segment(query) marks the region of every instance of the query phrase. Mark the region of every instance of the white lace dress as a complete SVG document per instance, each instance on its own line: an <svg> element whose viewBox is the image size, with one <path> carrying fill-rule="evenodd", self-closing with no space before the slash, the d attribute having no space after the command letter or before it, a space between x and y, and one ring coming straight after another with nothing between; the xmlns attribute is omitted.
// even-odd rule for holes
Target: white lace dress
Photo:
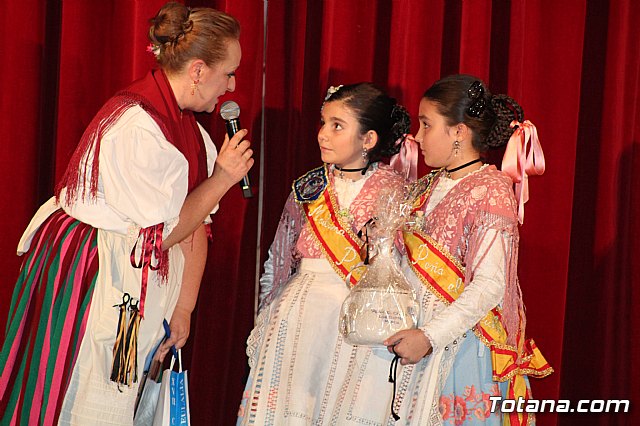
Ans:
<svg viewBox="0 0 640 426"><path fill-rule="evenodd" d="M303 256L295 273L272 303L262 308L255 328L248 341L251 370L239 414L238 425L377 425L389 415L391 388L387 381L389 365L393 357L383 348L374 350L352 346L344 342L338 331L338 319L341 306L349 291L343 279L339 277L317 247L305 224L301 230L296 246L298 252ZM377 173L368 173L366 178L355 182L336 178L330 178L330 185L334 185L341 211L354 218L354 232L372 216L372 205L378 191L384 186L402 184L402 180L382 166ZM278 267L278 246L274 243L262 282L268 286L273 279L274 262ZM270 288L262 292L264 300Z"/></svg>

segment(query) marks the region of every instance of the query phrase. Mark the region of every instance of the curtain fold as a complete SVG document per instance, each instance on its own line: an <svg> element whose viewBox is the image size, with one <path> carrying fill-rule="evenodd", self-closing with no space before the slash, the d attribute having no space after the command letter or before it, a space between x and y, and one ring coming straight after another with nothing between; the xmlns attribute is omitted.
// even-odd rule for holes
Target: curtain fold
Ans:
<svg viewBox="0 0 640 426"><path fill-rule="evenodd" d="M317 136L320 108L328 86L367 80L379 84L406 106L415 121L422 92L442 75L461 72L474 74L485 80L495 93L508 93L524 107L526 118L536 123L547 162L546 174L530 178L530 198L522 228L519 274L528 316L528 331L557 372L542 380L531 380L535 399L631 399L632 414L539 414L539 424L633 424L640 416L633 403L640 403L640 328L638 279L640 183L640 37L640 3L636 1L465 0L323 1L268 0L264 153L259 151L262 94L263 2L254 0L195 0L185 4L220 8L240 20L243 55L236 92L224 97L240 104L242 126L248 128L256 155L265 156L264 207L259 213L257 199L243 200L239 188L232 188L214 218L214 237L185 356L189 359L193 424L233 424L246 374L245 340L252 326L258 214L263 214L260 262L264 261L293 179L320 163ZM0 26L0 124L1 206L7 229L0 243L0 299L9 301L21 259L14 255L19 237L40 203L49 197L86 125L109 96L146 72L154 58L146 52L148 21L162 5L164 0L92 2L77 0L26 0L6 3ZM197 116L220 147L225 129L216 112ZM9 302L0 304L0 326L4 327ZM258 168L249 173L257 192Z"/></svg>
<svg viewBox="0 0 640 426"><path fill-rule="evenodd" d="M557 372L542 380L532 380L533 398L546 399L559 399L560 373L564 367L562 358L567 284L572 216L572 199L575 186L573 172L579 144L578 136L580 83L582 67L585 3L575 2L550 7L544 2L511 2L509 57L507 92L523 106L526 118L537 126L547 165L544 176L529 177L530 200L525 207L524 224L521 228L519 274L524 300L527 310L527 334L534 339L549 362ZM546 424L552 422L553 415L540 414L539 418Z"/></svg>
<svg viewBox="0 0 640 426"><path fill-rule="evenodd" d="M48 4L46 0L28 0L23 2L7 2L0 18L0 37L4 42L0 44L0 112L0 174L2 185L0 192L0 205L5 227L0 249L2 286L0 284L0 322L3 332L8 312L11 294L21 261L16 255L17 243L24 229L38 206L40 187L48 184L48 173L40 167L43 163L50 167L52 163L47 146L54 142L41 133L43 111L47 112L48 99L43 96L52 81L42 71L47 68L44 58L47 38ZM29 22L20 29L15 25L20 22ZM46 144L40 144L40 140L46 140ZM46 124L53 123L50 119Z"/></svg>
<svg viewBox="0 0 640 426"><path fill-rule="evenodd" d="M638 419L638 410L632 406L640 400L638 361L640 329L636 311L640 298L637 288L640 283L637 259L639 252L638 232L639 180L636 170L640 160L638 122L640 115L640 31L637 25L640 9L637 2L612 2L601 4L589 3L584 47L585 57L581 81L584 86L581 91L579 149L577 154L575 173L574 219L570 250L570 261L561 394L573 399L631 399L633 418ZM630 417L592 414L584 418L584 424L634 424ZM572 424L570 416L562 416L560 424Z"/></svg>

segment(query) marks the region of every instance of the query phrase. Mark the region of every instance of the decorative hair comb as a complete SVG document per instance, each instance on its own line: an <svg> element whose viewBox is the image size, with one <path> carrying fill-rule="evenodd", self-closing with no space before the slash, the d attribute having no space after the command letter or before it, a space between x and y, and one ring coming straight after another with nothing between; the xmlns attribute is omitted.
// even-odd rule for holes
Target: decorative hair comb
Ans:
<svg viewBox="0 0 640 426"><path fill-rule="evenodd" d="M325 101L329 99L332 95L340 90L343 86L344 85L339 85L337 86L330 86L327 91L327 93L325 97Z"/></svg>
<svg viewBox="0 0 640 426"><path fill-rule="evenodd" d="M481 82L477 80L472 83L467 92L468 96L471 101L470 106L466 110L467 114L472 117L478 118L484 111L486 107L486 102L484 98L484 94L485 92Z"/></svg>

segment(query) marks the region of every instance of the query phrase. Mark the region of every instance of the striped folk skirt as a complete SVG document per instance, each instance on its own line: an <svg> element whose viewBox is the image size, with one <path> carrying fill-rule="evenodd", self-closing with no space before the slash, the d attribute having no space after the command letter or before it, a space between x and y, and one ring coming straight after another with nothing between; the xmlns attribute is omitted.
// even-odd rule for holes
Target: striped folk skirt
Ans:
<svg viewBox="0 0 640 426"><path fill-rule="evenodd" d="M37 232L27 253L12 297L2 350L0 354L0 425L56 424L68 383L84 333L98 268L97 230L69 216L61 210L57 210L45 221Z"/></svg>

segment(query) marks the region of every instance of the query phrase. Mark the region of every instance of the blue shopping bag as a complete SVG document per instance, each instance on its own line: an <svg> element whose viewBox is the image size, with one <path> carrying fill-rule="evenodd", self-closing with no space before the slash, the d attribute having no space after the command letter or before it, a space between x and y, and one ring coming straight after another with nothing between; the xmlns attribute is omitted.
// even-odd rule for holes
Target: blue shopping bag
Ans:
<svg viewBox="0 0 640 426"><path fill-rule="evenodd" d="M189 416L188 385L187 372L182 370L181 361L180 362L180 371L176 372L172 370L170 373L170 383L171 405L170 411L171 415L171 425L189 426ZM181 357L180 352L178 352L179 360Z"/></svg>
<svg viewBox="0 0 640 426"><path fill-rule="evenodd" d="M181 359L181 350L177 350L177 356L172 356L170 368L164 371L162 378L159 398L155 413L153 426L190 426L190 415L188 389L188 382L187 371L183 370ZM178 371L174 371L176 357L178 361Z"/></svg>

